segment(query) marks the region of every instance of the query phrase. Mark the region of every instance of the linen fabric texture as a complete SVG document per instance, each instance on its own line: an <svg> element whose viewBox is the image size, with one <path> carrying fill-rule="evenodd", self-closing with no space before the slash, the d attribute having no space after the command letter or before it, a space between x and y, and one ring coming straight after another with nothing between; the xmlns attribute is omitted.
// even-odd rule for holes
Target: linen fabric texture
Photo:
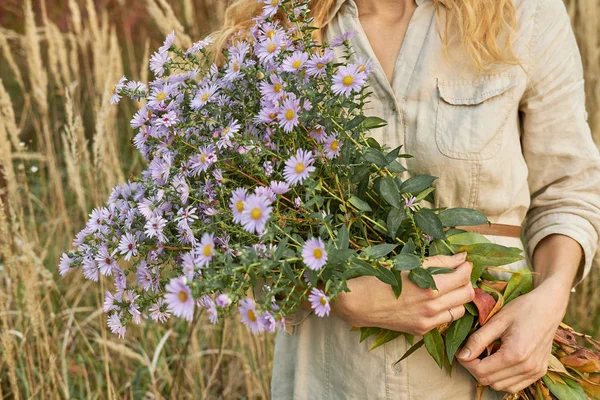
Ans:
<svg viewBox="0 0 600 400"><path fill-rule="evenodd" d="M524 66L506 66L488 73L478 73L452 31L448 55L444 56L436 20L436 11L432 0L418 0L396 62L391 85L377 61L368 81L374 93L367 114L384 118L388 125L371 133L379 142L393 148L403 144L403 151L413 155L413 159L402 159L403 164L415 173L437 175L434 207L469 207L482 211L491 222L523 226L522 239L488 235L492 242L523 249L528 258L506 267L516 270L527 266L537 244L547 235L559 233L571 237L583 247L584 256L577 277L578 283L589 272L597 249L600 227L600 154L591 136L584 100L584 83L580 55L565 7L561 0L515 0L518 25L514 50ZM403 336L369 352L372 337L359 344L359 332L350 331L351 326L336 316L321 318L302 310L288 318L291 333L282 331L276 335L272 386L272 399L424 399L475 399L475 380L456 361L451 377L439 368L423 347L397 365L393 365L410 347ZM344 32L356 30L358 34L351 40L356 57L377 60L359 21L357 8L353 0L338 0L330 19L324 26L324 38L328 40ZM486 389L483 399L501 399L503 394ZM440 26L445 25L445 11L441 5Z"/></svg>

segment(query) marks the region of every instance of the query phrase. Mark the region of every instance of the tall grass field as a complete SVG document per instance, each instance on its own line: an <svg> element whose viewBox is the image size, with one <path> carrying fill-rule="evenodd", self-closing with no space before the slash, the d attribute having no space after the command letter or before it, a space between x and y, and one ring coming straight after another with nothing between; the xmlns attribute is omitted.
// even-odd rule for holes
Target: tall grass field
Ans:
<svg viewBox="0 0 600 400"><path fill-rule="evenodd" d="M109 333L102 307L105 288L74 273L61 278L56 270L61 253L70 247L71 239L83 226L91 209L105 202L113 186L141 170L142 160L130 141L133 135L128 122L139 105L124 100L118 107L109 105L111 88L123 74L134 80L149 80L148 58L170 31L175 30L180 45L188 46L216 28L223 19L228 0L0 0L0 399L105 399L268 398L273 349L273 335L251 336L236 318L212 326L204 316L190 324L182 320L159 325L149 323L130 327L124 340ZM585 65L588 113L596 144L600 142L600 0L568 0L567 5ZM600 332L600 271L596 267L572 296L566 321L577 329L598 336Z"/></svg>

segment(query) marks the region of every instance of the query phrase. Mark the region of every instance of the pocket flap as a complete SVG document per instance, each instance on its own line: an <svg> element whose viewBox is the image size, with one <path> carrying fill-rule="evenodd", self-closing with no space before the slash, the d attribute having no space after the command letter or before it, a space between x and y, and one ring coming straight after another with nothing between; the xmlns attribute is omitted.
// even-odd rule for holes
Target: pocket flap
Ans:
<svg viewBox="0 0 600 400"><path fill-rule="evenodd" d="M499 95L516 85L516 78L512 75L497 75L492 77L487 77L478 81L463 81L459 80L451 81L446 81L439 79L437 81L440 96L445 102L455 105L472 105L479 104L486 100Z"/></svg>

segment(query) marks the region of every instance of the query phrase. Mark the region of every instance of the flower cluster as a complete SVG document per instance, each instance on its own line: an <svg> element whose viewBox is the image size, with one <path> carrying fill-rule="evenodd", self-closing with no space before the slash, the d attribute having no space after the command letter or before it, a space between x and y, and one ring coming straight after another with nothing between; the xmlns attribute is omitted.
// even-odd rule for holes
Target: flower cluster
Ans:
<svg viewBox="0 0 600 400"><path fill-rule="evenodd" d="M249 31L232 37L223 54L223 62L215 63L210 40L199 41L185 51L175 46L176 36L171 33L149 62L156 79L146 84L121 78L112 92L111 103L116 104L125 96L135 101L145 100L130 122L136 133L132 142L148 163L141 175L114 188L105 206L94 209L85 227L74 239L75 250L62 255L59 270L61 275L78 268L88 280L113 279L114 287L106 292L104 306L111 331L122 337L130 324L139 324L146 318L162 324L173 316L191 321L204 308L213 324L236 307L251 332L258 333L285 326L285 317L307 299L319 317L330 315L330 301L347 288L347 279L368 273L398 288L397 272L389 268L406 269L405 262L416 268L429 253L456 250L448 243L437 215L418 204L432 195L431 180L404 181L399 177L406 169L399 161L399 149L390 150L365 137L368 131L382 126L383 120L363 115L369 93L366 84L371 62L353 57L350 43L353 33L347 33L324 44L313 40L308 0L264 1L263 13ZM467 214L481 224L480 215Z"/></svg>

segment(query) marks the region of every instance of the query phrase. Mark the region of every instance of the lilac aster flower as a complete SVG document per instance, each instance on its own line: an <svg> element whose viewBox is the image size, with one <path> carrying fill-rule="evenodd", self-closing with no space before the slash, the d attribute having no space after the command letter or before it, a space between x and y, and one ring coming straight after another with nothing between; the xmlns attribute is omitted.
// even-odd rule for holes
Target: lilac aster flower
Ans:
<svg viewBox="0 0 600 400"><path fill-rule="evenodd" d="M165 69L164 69L166 62L167 64L170 60L166 51L156 51L152 56L150 60L150 68L154 74L158 77L162 77L164 73Z"/></svg>
<svg viewBox="0 0 600 400"><path fill-rule="evenodd" d="M189 186L185 178L182 174L177 174L172 180L172 184L173 186L180 195L180 199L183 204L186 204L188 200L189 196Z"/></svg>
<svg viewBox="0 0 600 400"><path fill-rule="evenodd" d="M168 309L168 305L165 303L163 298L159 298L156 303L152 304L153 305L149 308L150 314L150 318L156 322L164 323L170 318L171 314Z"/></svg>
<svg viewBox="0 0 600 400"><path fill-rule="evenodd" d="M98 264L98 267L101 274L105 276L109 276L112 275L113 269L117 265L115 260L110 253L106 246L100 247L95 259Z"/></svg>
<svg viewBox="0 0 600 400"><path fill-rule="evenodd" d="M265 5L263 7L263 11L262 15L265 17L269 17L274 15L277 13L279 5L281 1L279 0L262 0Z"/></svg>
<svg viewBox="0 0 600 400"><path fill-rule="evenodd" d="M213 300L207 295L203 295L198 301L198 306L201 306L205 308L208 313L209 317L209 320L211 324L216 324L218 321L218 314L216 306Z"/></svg>
<svg viewBox="0 0 600 400"><path fill-rule="evenodd" d="M368 75L371 73L374 64L372 60L369 59L365 60L361 57L360 56L355 64L356 65L359 72L363 72Z"/></svg>
<svg viewBox="0 0 600 400"><path fill-rule="evenodd" d="M275 75L270 75L270 81L272 82L264 81L260 83L260 92L263 97L263 99L272 102L279 100L285 93L284 89L286 86L284 82L279 77Z"/></svg>
<svg viewBox="0 0 600 400"><path fill-rule="evenodd" d="M294 205L296 208L300 208L302 204L302 201L300 197L296 197L294 200Z"/></svg>
<svg viewBox="0 0 600 400"><path fill-rule="evenodd" d="M281 126L286 133L291 132L294 127L298 125L299 121L298 114L299 109L300 111L300 100L291 94L286 100L284 100L279 112L278 116L280 128Z"/></svg>
<svg viewBox="0 0 600 400"><path fill-rule="evenodd" d="M83 258L82 269L83 274L86 279L91 280L98 283L99 273L98 265L92 258L88 257Z"/></svg>
<svg viewBox="0 0 600 400"><path fill-rule="evenodd" d="M327 297L323 291L317 288L313 288L310 295L309 295L308 299L316 315L320 317L328 316L330 312L331 308Z"/></svg>
<svg viewBox="0 0 600 400"><path fill-rule="evenodd" d="M412 196L411 197L411 198L405 201L405 207L410 209L411 211L415 211L415 209L416 197Z"/></svg>
<svg viewBox="0 0 600 400"><path fill-rule="evenodd" d="M255 188L255 194L267 198L271 203L275 201L276 197L274 191L269 187L261 186L259 186Z"/></svg>
<svg viewBox="0 0 600 400"><path fill-rule="evenodd" d="M105 293L105 297L103 305L103 310L106 314L107 313L113 310L117 310L119 308L118 306L114 304L115 300L121 302L122 298L123 292L117 292L113 295L110 291L106 290Z"/></svg>
<svg viewBox="0 0 600 400"><path fill-rule="evenodd" d="M283 71L290 72L296 72L300 71L308 59L308 55L304 52L300 51L295 51L292 55L288 57L283 61L282 66Z"/></svg>
<svg viewBox="0 0 600 400"><path fill-rule="evenodd" d="M323 151L326 158L331 159L339 156L341 150L342 144L340 140L338 139L336 135L332 135L328 137L325 142Z"/></svg>
<svg viewBox="0 0 600 400"><path fill-rule="evenodd" d="M287 183L293 186L297 184L301 184L308 177L311 172L315 171L315 167L312 165L314 161L312 152L298 149L295 156L286 161L283 174Z"/></svg>
<svg viewBox="0 0 600 400"><path fill-rule="evenodd" d="M358 92L366 82L366 73L358 71L358 67L356 65L340 66L332 79L332 90L334 94L341 94L348 98L352 91Z"/></svg>
<svg viewBox="0 0 600 400"><path fill-rule="evenodd" d="M158 119L158 123L163 126L167 128L168 128L178 123L179 121L177 114L174 111L170 111L165 113L159 118Z"/></svg>
<svg viewBox="0 0 600 400"><path fill-rule="evenodd" d="M274 317L269 311L265 311L259 317L263 326L266 331L271 333L275 332L275 330L277 326L277 322Z"/></svg>
<svg viewBox="0 0 600 400"><path fill-rule="evenodd" d="M122 97L119 93L119 91L123 89L127 80L125 76L123 76L113 88L111 94L110 104L113 105L118 104Z"/></svg>
<svg viewBox="0 0 600 400"><path fill-rule="evenodd" d="M216 152L214 146L210 145L208 146L199 148L199 153L191 157L191 169L194 174L197 175L206 170L213 164L217 161Z"/></svg>
<svg viewBox="0 0 600 400"><path fill-rule="evenodd" d="M122 254L124 254L124 260L129 261L132 257L137 256L137 241L134 235L128 232L122 236L118 247L118 251Z"/></svg>
<svg viewBox="0 0 600 400"><path fill-rule="evenodd" d="M117 313L115 312L108 317L108 325L110 329L113 334L117 334L119 338L123 339L125 335L127 327L122 323L121 319L122 313Z"/></svg>
<svg viewBox="0 0 600 400"><path fill-rule="evenodd" d="M327 262L328 257L325 249L325 245L320 238L314 238L306 241L303 247L302 252L303 261L307 265L309 269L316 271L320 270Z"/></svg>
<svg viewBox="0 0 600 400"><path fill-rule="evenodd" d="M317 125L309 132L309 136L314 139L319 143L324 143L327 137L326 133L323 126L319 125Z"/></svg>
<svg viewBox="0 0 600 400"><path fill-rule="evenodd" d="M136 276L138 285L145 291L151 290L156 291L157 287L155 284L155 280L147 266L147 264L145 261L141 261L138 265L136 271Z"/></svg>
<svg viewBox="0 0 600 400"><path fill-rule="evenodd" d="M252 233L256 232L259 236L264 232L265 226L269 218L272 211L271 203L268 198L257 194L253 194L248 196L244 203L244 210L241 216L241 223L246 231Z"/></svg>
<svg viewBox="0 0 600 400"><path fill-rule="evenodd" d="M177 278L173 278L165 287L168 293L164 295L165 300L168 305L169 309L175 316L182 317L189 321L193 320L194 308L195 303L190 290L185 281L185 277L179 277Z"/></svg>
<svg viewBox="0 0 600 400"><path fill-rule="evenodd" d="M192 108L196 110L199 109L209 102L210 102L213 96L218 89L216 85L210 84L200 89L200 90L196 95L190 104Z"/></svg>
<svg viewBox="0 0 600 400"><path fill-rule="evenodd" d="M334 53L330 49L326 49L323 55L314 54L307 63L306 68L307 75L310 76L320 77L326 72L327 64L333 60Z"/></svg>
<svg viewBox="0 0 600 400"><path fill-rule="evenodd" d="M204 233L201 239L197 253L197 259L200 266L204 266L208 265L212 258L214 254L215 245L214 238L213 234L208 233Z"/></svg>
<svg viewBox="0 0 600 400"><path fill-rule="evenodd" d="M70 258L67 253L63 253L60 259L59 268L59 273L62 277L63 276L68 272L71 270L71 265L73 261L74 260Z"/></svg>
<svg viewBox="0 0 600 400"><path fill-rule="evenodd" d="M175 39L175 34L174 29L172 32L168 34L163 44L159 49L159 52L167 52L173 44Z"/></svg>
<svg viewBox="0 0 600 400"><path fill-rule="evenodd" d="M216 305L220 308L225 308L231 305L231 301L230 297L226 294L221 294L217 296L215 300Z"/></svg>
<svg viewBox="0 0 600 400"><path fill-rule="evenodd" d="M258 59L264 64L270 62L278 55L281 50L283 44L283 41L279 35L275 35L260 42L259 48L257 52Z"/></svg>
<svg viewBox="0 0 600 400"><path fill-rule="evenodd" d="M351 30L353 31L347 31L342 34L335 37L331 40L330 45L333 47L337 47L341 46L344 42L351 39L357 35L359 33L355 30Z"/></svg>
<svg viewBox="0 0 600 400"><path fill-rule="evenodd" d="M246 189L242 188L238 188L232 192L232 196L230 202L230 208L233 214L233 223L241 223L242 217L242 213L244 210L244 203L247 197L247 193Z"/></svg>
<svg viewBox="0 0 600 400"><path fill-rule="evenodd" d="M163 232L163 230L167 223L165 219L160 216L156 215L151 217L147 222L144 227L146 236L150 238L157 238L161 242L166 242L166 237Z"/></svg>
<svg viewBox="0 0 600 400"><path fill-rule="evenodd" d="M248 326L252 333L255 334L262 333L265 329L259 315L257 313L255 304L253 300L249 298L247 298L240 301L240 307L238 308L241 315L242 323Z"/></svg>
<svg viewBox="0 0 600 400"><path fill-rule="evenodd" d="M275 194L280 195L287 193L290 189L290 187L288 183L281 181L273 181L269 184L271 189Z"/></svg>

